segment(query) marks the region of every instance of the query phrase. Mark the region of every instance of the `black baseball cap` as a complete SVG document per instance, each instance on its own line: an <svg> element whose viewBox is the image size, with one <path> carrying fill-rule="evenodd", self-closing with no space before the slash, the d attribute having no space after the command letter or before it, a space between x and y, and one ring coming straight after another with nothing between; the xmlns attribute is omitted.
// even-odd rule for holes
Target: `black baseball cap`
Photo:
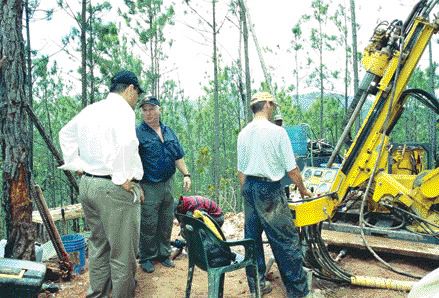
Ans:
<svg viewBox="0 0 439 298"><path fill-rule="evenodd" d="M137 77L133 72L126 70L122 70L118 72L117 72L111 80L111 85L120 84L125 84L129 85L131 84L136 87L139 91L139 93L144 93L144 90L140 87L139 82Z"/></svg>
<svg viewBox="0 0 439 298"><path fill-rule="evenodd" d="M159 101L156 97L152 96L148 96L150 97L145 98L140 102L139 107L141 107L146 104L154 105L156 106L160 106L160 102Z"/></svg>

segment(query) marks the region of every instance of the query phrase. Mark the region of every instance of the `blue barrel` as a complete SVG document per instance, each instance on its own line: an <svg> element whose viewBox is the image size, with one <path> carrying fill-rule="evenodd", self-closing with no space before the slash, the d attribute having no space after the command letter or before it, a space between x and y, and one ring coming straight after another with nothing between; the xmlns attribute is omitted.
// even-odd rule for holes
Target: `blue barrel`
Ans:
<svg viewBox="0 0 439 298"><path fill-rule="evenodd" d="M285 128L289 137L294 153L296 157L302 157L307 156L308 152L307 146L308 140L306 131L306 127L302 125L295 125L291 126L286 126Z"/></svg>
<svg viewBox="0 0 439 298"><path fill-rule="evenodd" d="M86 243L85 239L82 235L78 234L68 234L61 237L63 243L66 251L70 256L70 261L73 263L74 267L73 266L74 273L78 274L82 273L85 269L86 253L85 254L86 247Z"/></svg>

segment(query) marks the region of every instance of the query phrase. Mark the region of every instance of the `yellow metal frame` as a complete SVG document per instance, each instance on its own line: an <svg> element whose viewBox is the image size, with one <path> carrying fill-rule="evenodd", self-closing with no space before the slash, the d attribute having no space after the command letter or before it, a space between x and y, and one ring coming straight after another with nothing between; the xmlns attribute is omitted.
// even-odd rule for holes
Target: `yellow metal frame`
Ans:
<svg viewBox="0 0 439 298"><path fill-rule="evenodd" d="M300 204L290 203L288 204L290 209L295 211L295 217L294 221L296 226L306 226L316 224L322 221L329 219L336 205L334 200L328 199L327 197L324 197L308 202Z"/></svg>

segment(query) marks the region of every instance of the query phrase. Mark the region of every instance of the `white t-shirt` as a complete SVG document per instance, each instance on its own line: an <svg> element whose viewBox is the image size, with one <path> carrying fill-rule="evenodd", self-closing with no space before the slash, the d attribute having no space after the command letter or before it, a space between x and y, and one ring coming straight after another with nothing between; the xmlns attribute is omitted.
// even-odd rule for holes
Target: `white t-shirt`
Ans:
<svg viewBox="0 0 439 298"><path fill-rule="evenodd" d="M59 134L60 143L65 163L60 169L74 171L83 171L95 175L111 175L113 183L120 185L129 180L133 179L141 180L143 176L143 169L138 150L139 143L135 131L135 114L133 110L123 97L115 93L110 93L106 99L90 105L85 108L68 123L62 128Z"/></svg>
<svg viewBox="0 0 439 298"><path fill-rule="evenodd" d="M278 181L288 172L297 167L290 140L286 131L283 127L278 126L265 119L258 119L251 122L239 133L237 145L238 165L238 170L247 176L256 176L268 178L274 181Z"/></svg>

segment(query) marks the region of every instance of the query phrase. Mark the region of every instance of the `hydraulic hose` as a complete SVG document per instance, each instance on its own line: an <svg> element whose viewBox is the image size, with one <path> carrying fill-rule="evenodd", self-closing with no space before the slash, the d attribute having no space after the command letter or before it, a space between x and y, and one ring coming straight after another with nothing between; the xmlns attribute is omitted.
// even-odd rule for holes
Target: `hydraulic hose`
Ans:
<svg viewBox="0 0 439 298"><path fill-rule="evenodd" d="M389 279L381 278L377 277L359 276L352 276L351 280L351 284L359 286L376 288L387 289L402 291L410 291L412 287L415 282L413 281L405 281Z"/></svg>

